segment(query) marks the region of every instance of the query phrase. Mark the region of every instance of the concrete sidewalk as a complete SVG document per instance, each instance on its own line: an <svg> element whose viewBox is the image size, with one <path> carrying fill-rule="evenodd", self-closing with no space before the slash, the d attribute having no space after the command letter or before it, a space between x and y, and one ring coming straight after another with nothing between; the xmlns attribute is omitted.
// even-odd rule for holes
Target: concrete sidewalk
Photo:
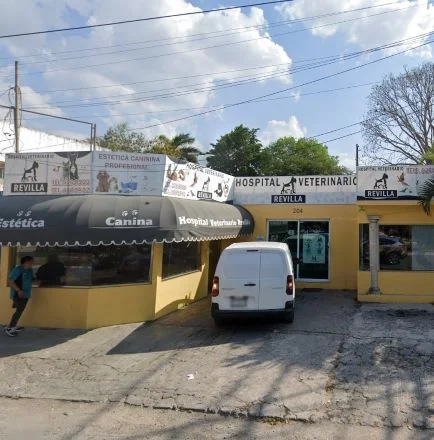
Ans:
<svg viewBox="0 0 434 440"><path fill-rule="evenodd" d="M292 421L378 428L408 428L432 439L434 424L434 306L357 304L352 293L311 292L300 295L297 300L296 320L292 325L263 321L233 322L223 329L215 328L209 316L209 303L203 301L151 324L118 326L85 332L56 330L31 330L15 339L0 338L0 396L5 397L105 403L118 402L154 409L191 411L278 421Z"/></svg>

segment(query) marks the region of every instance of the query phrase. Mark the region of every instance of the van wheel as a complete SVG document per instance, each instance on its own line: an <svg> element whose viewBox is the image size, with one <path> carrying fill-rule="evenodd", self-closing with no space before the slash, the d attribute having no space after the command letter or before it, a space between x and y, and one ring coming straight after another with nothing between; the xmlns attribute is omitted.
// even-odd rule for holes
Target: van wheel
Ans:
<svg viewBox="0 0 434 440"><path fill-rule="evenodd" d="M295 315L294 310L294 309L284 313L283 319L282 317L283 322L288 323L292 323L294 320Z"/></svg>

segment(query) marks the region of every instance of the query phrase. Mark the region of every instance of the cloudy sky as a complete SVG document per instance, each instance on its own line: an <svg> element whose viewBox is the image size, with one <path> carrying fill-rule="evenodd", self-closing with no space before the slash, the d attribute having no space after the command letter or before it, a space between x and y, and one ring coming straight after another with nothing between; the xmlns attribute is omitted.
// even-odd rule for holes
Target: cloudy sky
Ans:
<svg viewBox="0 0 434 440"><path fill-rule="evenodd" d="M314 136L356 123L364 117L367 97L371 86L385 75L432 60L432 46L428 45L366 66L364 64L429 41L429 35L408 41L407 45L366 52L371 49L434 31L434 4L426 0L296 0L284 4L154 21L35 36L0 39L0 104L9 104L7 89L13 85L13 60L20 60L23 108L95 122L99 135L115 123L127 121L132 129L142 130L150 136L162 133L170 136L180 132L190 132L204 151L220 136L239 124L259 129L262 142L268 143L281 136ZM253 3L243 0L19 0L20 8L14 0L1 0L0 34L6 34L131 19ZM363 142L360 133L334 140L360 129L356 126L317 137L348 166L354 166L355 144ZM86 126L26 115L23 124L29 127L84 138L89 134ZM356 67L345 73L329 76Z"/></svg>

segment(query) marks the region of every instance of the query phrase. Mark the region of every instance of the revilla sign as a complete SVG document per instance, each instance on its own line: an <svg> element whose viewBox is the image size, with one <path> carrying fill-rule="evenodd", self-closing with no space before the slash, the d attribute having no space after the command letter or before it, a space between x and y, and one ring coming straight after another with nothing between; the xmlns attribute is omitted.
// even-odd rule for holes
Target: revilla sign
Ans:
<svg viewBox="0 0 434 440"><path fill-rule="evenodd" d="M244 204L344 204L355 203L357 190L357 179L355 175L339 175L335 176L280 176L258 177L241 177L235 178L234 193L234 199L235 203Z"/></svg>
<svg viewBox="0 0 434 440"><path fill-rule="evenodd" d="M426 183L434 179L434 166L397 165L395 166L390 166L372 167L370 166L358 168L358 183L357 200L419 200L421 191Z"/></svg>

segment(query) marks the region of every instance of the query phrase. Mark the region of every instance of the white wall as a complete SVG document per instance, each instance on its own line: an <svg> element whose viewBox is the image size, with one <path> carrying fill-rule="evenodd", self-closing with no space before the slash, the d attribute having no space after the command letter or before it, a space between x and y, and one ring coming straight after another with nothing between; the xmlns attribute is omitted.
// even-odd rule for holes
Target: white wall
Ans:
<svg viewBox="0 0 434 440"><path fill-rule="evenodd" d="M20 135L20 152L25 153L51 152L74 151L87 151L91 149L89 143L78 140L27 128L21 126ZM0 129L0 161L4 161L4 153L15 153L15 144L13 132L13 127L9 130L6 124L1 131Z"/></svg>

